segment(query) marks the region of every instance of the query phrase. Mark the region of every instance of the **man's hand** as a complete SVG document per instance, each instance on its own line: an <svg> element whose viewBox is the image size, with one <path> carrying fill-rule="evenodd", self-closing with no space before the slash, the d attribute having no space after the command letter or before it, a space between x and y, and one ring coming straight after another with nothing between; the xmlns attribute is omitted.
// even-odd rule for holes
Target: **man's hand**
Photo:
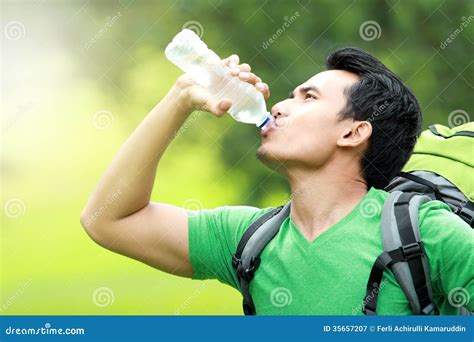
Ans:
<svg viewBox="0 0 474 342"><path fill-rule="evenodd" d="M187 213L185 209L167 204L150 202L157 165L168 144L191 112L198 109L211 112L220 117L232 106L228 99L214 100L208 90L195 83L188 75L183 75L176 83L167 95L152 110L126 141L109 166L86 205L81 216L81 223L92 239L104 247L140 261L166 272L191 278L193 271L189 256ZM229 72L234 76L253 85L262 92L265 98L269 98L269 88L259 77L252 73L249 64L239 64L239 57L234 55L221 62L230 68ZM110 204L110 196L117 193L121 194Z"/></svg>
<svg viewBox="0 0 474 342"><path fill-rule="evenodd" d="M215 100L206 88L202 87L193 80L190 75L184 74L177 80L176 85L181 91L184 104L190 111L197 110L202 110L210 112L219 117L223 116L228 111L232 105L231 100L225 98L219 100ZM245 63L239 65L239 56L234 54L222 61L223 65L230 68L229 72L232 76L237 77L242 81L252 84L264 95L265 99L269 99L270 93L269 88L267 84L262 82L262 79L253 73L252 74L250 65Z"/></svg>

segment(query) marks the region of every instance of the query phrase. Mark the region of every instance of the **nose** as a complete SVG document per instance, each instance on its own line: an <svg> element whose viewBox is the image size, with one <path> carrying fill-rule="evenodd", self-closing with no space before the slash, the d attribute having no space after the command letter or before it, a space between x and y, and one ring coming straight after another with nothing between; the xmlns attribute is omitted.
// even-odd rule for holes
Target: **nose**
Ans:
<svg viewBox="0 0 474 342"><path fill-rule="evenodd" d="M281 102L279 102L272 107L271 111L274 118L275 119L278 117L287 116L287 114L285 114L284 110L283 110Z"/></svg>

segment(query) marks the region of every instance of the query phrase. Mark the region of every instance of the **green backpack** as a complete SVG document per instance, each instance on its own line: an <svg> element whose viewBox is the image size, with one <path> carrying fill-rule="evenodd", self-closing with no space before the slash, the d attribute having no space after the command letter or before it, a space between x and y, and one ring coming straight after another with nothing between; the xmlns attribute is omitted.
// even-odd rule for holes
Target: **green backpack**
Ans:
<svg viewBox="0 0 474 342"><path fill-rule="evenodd" d="M406 295L413 313L418 315L439 314L438 310L432 299L431 281L428 262L420 236L418 224L418 209L420 205L434 199L442 201L473 228L474 204L473 168L474 136L474 122L451 129L441 125L434 125L422 133L417 142L413 155L404 168L403 172L390 183L385 190L391 192L384 203L381 226L384 251L375 261L367 284L366 295L362 300L364 314L375 316L379 289L384 272L387 268L392 272ZM243 310L246 315L256 315L256 310L250 292L250 284L260 264L260 254L268 243L278 232L283 221L289 216L291 201L270 211L255 220L244 233L232 258L232 265L238 279L243 299ZM461 309L461 313L468 314L466 310Z"/></svg>
<svg viewBox="0 0 474 342"><path fill-rule="evenodd" d="M437 199L449 205L451 209L473 228L474 175L473 171L474 159L474 121L451 129L441 125L433 125L421 134L415 147L413 155L405 166L401 175L393 180L385 189L390 192L396 190L421 193L428 195L431 199Z"/></svg>

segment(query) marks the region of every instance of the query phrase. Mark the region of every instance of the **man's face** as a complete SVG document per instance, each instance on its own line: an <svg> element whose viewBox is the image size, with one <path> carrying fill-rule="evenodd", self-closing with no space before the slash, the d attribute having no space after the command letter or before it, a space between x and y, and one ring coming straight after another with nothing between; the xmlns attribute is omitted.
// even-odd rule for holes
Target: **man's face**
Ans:
<svg viewBox="0 0 474 342"><path fill-rule="evenodd" d="M272 114L275 118L275 125L267 131L262 133L262 144L257 152L257 156L264 162L278 167L281 163L288 167L295 165L314 167L318 167L324 164L334 153L337 147L336 142L352 124L352 119L339 121L338 114L346 106L347 100L344 94L344 90L360 80L357 75L342 70L329 70L317 74L296 88L288 99L282 101L272 106Z"/></svg>

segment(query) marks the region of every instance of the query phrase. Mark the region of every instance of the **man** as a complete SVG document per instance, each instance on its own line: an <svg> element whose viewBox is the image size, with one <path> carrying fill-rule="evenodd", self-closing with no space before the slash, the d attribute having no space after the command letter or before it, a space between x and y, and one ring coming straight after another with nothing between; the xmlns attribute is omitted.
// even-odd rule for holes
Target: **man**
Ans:
<svg viewBox="0 0 474 342"><path fill-rule="evenodd" d="M273 106L274 125L262 133L262 143L257 153L259 159L271 167L278 168L287 176L292 192L291 215L283 223L279 232L261 254L261 263L250 288L257 314L298 314L347 315L360 314L368 277L374 261L383 250L380 228L381 210L387 193L381 190L401 169L410 156L421 129L421 113L416 98L400 79L374 57L360 49L346 48L335 51L327 58L327 70L315 75L294 90L289 97ZM92 239L106 248L141 261L168 273L195 279L215 278L239 290L231 264L231 258L243 233L250 223L270 209L241 206L192 211L166 204L150 202L157 164L173 136L193 110L204 108L220 117L233 105L228 99L216 100L205 90L185 75L180 77L166 96L146 117L125 143L111 163L81 215L81 222ZM474 291L472 260L473 234L470 228L441 202L433 201L421 206L419 212L420 230L430 265L434 300L444 315L458 313L449 296L460 289L470 296ZM407 299L391 273L387 271L380 286L378 313L399 315L412 314ZM234 55L223 61L235 76L254 85L268 98L268 86ZM108 198L118 191L122 194L112 202ZM474 310L474 302L468 298L467 308Z"/></svg>

